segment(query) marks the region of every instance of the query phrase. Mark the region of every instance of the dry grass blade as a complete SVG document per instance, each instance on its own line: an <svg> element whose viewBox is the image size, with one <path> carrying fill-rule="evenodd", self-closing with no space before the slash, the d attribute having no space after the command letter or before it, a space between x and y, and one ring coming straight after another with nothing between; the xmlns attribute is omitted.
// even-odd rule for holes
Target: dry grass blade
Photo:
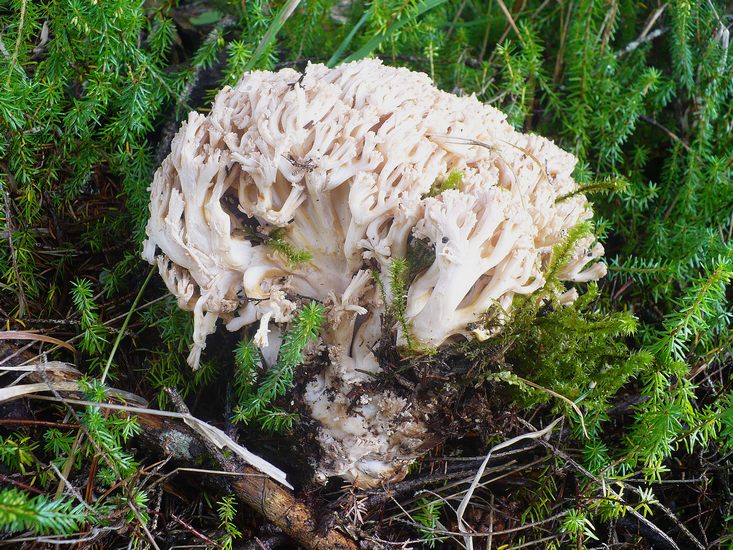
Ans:
<svg viewBox="0 0 733 550"><path fill-rule="evenodd" d="M0 340L23 340L40 341L53 344L64 348L74 353L76 353L74 346L67 342L50 336L29 331L9 330L11 331L0 331Z"/></svg>
<svg viewBox="0 0 733 550"><path fill-rule="evenodd" d="M582 412L575 402L564 396L548 388L544 387L524 378L517 376L516 378L529 386L544 392L563 401L569 405L578 416L579 422L584 435L587 439L589 437L586 428L584 420L584 416Z"/></svg>
<svg viewBox="0 0 733 550"><path fill-rule="evenodd" d="M148 408L89 401L69 398L64 398L64 403L68 404L97 407L128 412L135 414L144 414L179 419L199 434L204 437L220 450L227 448L253 467L274 480L292 490L293 486L286 480L286 475L283 471L236 443L222 431L199 419L189 414L157 410ZM49 389L47 384L40 383L26 386L34 386L35 390L31 388L17 396L35 393ZM57 388L54 384L54 388L63 391L76 391L79 387L74 383L68 383L71 387ZM55 397L49 397L43 398L37 395L35 399L43 399L55 401L60 401ZM0 391L0 402L4 401L2 391ZM118 390L109 390L109 393L114 393Z"/></svg>
<svg viewBox="0 0 733 550"><path fill-rule="evenodd" d="M506 17L510 25L521 41L521 34L511 14L507 8L503 0L498 0L498 4L500 8Z"/></svg>
<svg viewBox="0 0 733 550"><path fill-rule="evenodd" d="M293 491L293 487L286 479L286 474L271 464L235 442L221 430L189 414L183 416L184 422L190 427L206 438L220 450L228 449L257 469Z"/></svg>
<svg viewBox="0 0 733 550"><path fill-rule="evenodd" d="M24 396L23 391L17 388L25 388L28 394L34 394L42 391L63 392L81 392L77 381L81 375L79 371L68 363L57 361L48 361L41 364L36 364L16 366L0 366L0 376L9 373L21 373L8 387L0 389L0 402ZM124 390L113 388L107 388L107 394L121 401L145 407L149 404L145 399L133 393ZM42 373L44 381L25 385L18 385L24 378L35 373ZM53 380L48 379L49 373L53 373Z"/></svg>
<svg viewBox="0 0 733 550"><path fill-rule="evenodd" d="M491 457L494 452L511 446L523 440L530 439L539 439L550 433L562 418L558 418L541 430L520 435L504 442L498 444L491 448L477 472L474 479L459 506L457 513L457 520L459 531L463 535L465 546L467 550L473 550L473 538L467 529L463 521L463 516L476 488L478 485Z"/></svg>
<svg viewBox="0 0 733 550"><path fill-rule="evenodd" d="M79 371L71 364L59 361L48 361L41 366L33 364L25 364L17 366L0 366L0 372L35 372L41 369L50 372L55 371L71 373L78 375L80 375Z"/></svg>
<svg viewBox="0 0 733 550"><path fill-rule="evenodd" d="M0 388L0 403L39 392L56 390L66 392L79 390L79 385L75 382L54 382L44 383L34 383Z"/></svg>
<svg viewBox="0 0 733 550"><path fill-rule="evenodd" d="M452 144L461 144L479 146L493 152L497 149L489 144L473 139L454 136L447 134L432 134L428 136L429 139L436 138ZM499 141L527 155L532 161L536 163L539 168L541 173L540 177L544 177L546 180L550 180L544 166L536 156L530 151L513 143L500 139L497 141Z"/></svg>

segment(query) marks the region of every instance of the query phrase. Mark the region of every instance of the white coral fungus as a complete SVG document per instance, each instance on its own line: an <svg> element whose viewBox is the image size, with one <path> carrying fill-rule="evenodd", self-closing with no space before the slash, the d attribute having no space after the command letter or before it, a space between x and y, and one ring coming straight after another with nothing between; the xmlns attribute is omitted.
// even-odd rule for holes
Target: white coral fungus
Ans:
<svg viewBox="0 0 733 550"><path fill-rule="evenodd" d="M406 257L410 241L420 238L435 250L432 264L413 278L406 294L405 319L412 341L434 348L461 337L486 336L478 321L494 303L509 312L514 295L531 293L542 286L553 249L575 225L591 217L590 207L571 176L576 159L545 138L514 131L501 112L470 97L459 97L436 89L425 74L382 65L379 60L364 60L334 68L310 64L303 75L293 70L246 73L236 86L220 90L208 117L192 111L173 141L171 153L154 175L144 257L158 264L163 280L182 308L193 311L195 325L189 362L195 369L207 338L221 317L230 331L257 324L253 341L262 348L266 365L277 356L281 324L289 322L302 299L316 299L327 307L328 324L322 337L330 362L302 392L319 426L318 438L323 450L319 473L342 476L363 487L400 478L427 436L424 421L405 399L369 384L381 369L375 353L386 308L377 278L381 279L389 301L389 272L394 259ZM579 244L571 261L560 274L562 280L584 282L604 276L603 247L590 239ZM311 259L297 264L267 238L277 229L290 250L307 250ZM573 290L561 296L561 303L574 299ZM394 327L397 343L406 337Z"/></svg>

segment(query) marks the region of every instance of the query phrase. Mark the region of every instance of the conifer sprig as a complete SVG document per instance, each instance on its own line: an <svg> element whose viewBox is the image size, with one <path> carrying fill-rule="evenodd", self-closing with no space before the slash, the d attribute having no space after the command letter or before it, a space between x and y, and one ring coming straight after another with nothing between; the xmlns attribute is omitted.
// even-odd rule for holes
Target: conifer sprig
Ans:
<svg viewBox="0 0 733 550"><path fill-rule="evenodd" d="M88 511L82 504L74 503L71 499L65 498L53 499L44 495L38 495L31 497L26 493L14 488L0 490L0 530L12 533L28 531L38 534L70 535L76 532L86 523L96 523L95 516Z"/></svg>
<svg viewBox="0 0 733 550"><path fill-rule="evenodd" d="M305 361L304 353L307 346L317 341L325 321L325 308L317 302L310 302L300 310L283 337L276 364L268 369L262 376L258 376L256 371L260 363L259 352L251 341L244 341L237 346L235 354L238 369L236 386L240 402L235 411L234 420L248 422L256 418L264 429L278 431L291 428L298 415L270 405L279 397L284 396L293 383L294 370Z"/></svg>
<svg viewBox="0 0 733 550"><path fill-rule="evenodd" d="M91 283L86 279L76 279L72 284L72 298L75 306L81 317L82 339L80 347L86 352L90 354L101 354L108 344L107 331L101 321L94 298Z"/></svg>
<svg viewBox="0 0 733 550"><path fill-rule="evenodd" d="M690 341L710 345L717 334L728 325L733 317L733 313L727 310L726 288L733 277L733 260L721 257L712 262L705 270L703 275L694 279L688 290L675 303L677 308L665 318L664 327L649 348L664 361L683 361L690 350Z"/></svg>

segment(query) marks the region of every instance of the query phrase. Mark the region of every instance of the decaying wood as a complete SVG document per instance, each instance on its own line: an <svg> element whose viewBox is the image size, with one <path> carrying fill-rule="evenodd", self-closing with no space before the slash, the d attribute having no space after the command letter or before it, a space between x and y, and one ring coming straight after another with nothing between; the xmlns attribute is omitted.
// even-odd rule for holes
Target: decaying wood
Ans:
<svg viewBox="0 0 733 550"><path fill-rule="evenodd" d="M356 550L356 544L340 532L333 529L320 532L313 511L307 506L295 498L293 494L281 487L264 475L236 458L226 458L219 450L214 448L198 434L183 423L147 414L139 414L138 421L143 430L142 437L149 446L165 456L170 456L178 466L200 467L200 451L205 450L214 466L226 472L243 474L233 479L228 477L224 482L223 476L219 476L213 481L219 484L226 483L228 490L233 491L240 500L263 515L286 534L307 548L316 549L331 549Z"/></svg>
<svg viewBox="0 0 733 550"><path fill-rule="evenodd" d="M203 461L213 469L237 475L228 476L211 476L211 482L226 491L235 493L238 499L264 516L286 534L305 548L322 550L357 550L357 544L346 535L332 528L320 529L313 510L271 479L236 456L226 456L198 431L193 429L182 420L145 413L136 413L142 432L139 437L146 449L168 459L179 468L191 467L200 468ZM75 383L81 375L76 369L46 370L41 366L39 370L34 371L25 367L26 381L34 382L34 386L52 382L56 396L60 393L69 396L68 402L73 403L79 397ZM179 400L178 407L186 407ZM174 392L174 402L178 401ZM30 355L19 359L28 359Z"/></svg>

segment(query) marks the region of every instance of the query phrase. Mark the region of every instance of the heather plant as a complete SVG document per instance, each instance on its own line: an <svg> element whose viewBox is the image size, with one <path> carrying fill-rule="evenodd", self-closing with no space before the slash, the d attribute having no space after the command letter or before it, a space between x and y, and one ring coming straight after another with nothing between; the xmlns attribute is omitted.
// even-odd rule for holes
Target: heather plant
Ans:
<svg viewBox="0 0 733 550"><path fill-rule="evenodd" d="M553 278L533 297L515 302L513 315L491 339L452 351L471 361L490 400L481 416L485 429L464 445L436 451L412 473L419 480L431 462L444 460L446 473L456 454L485 454L492 445L564 417L551 436L526 444L531 456L510 473L522 483L481 493L473 520L482 531L503 522L493 544L589 547L621 536L629 544L706 548L731 544L730 452L733 447L733 394L730 390L733 253L733 56L729 51L732 17L728 3L712 0L639 3L628 0L369 1L185 2L3 0L0 4L0 305L6 332L50 335L72 347L42 348L48 358L72 361L88 375L77 392L83 403L39 410L40 424L0 425L0 529L3 537L52 534L60 538L117 532L141 547L165 539L159 498L189 517L181 522L224 548L243 536L234 500L222 493L187 509L175 496L144 486L139 465L153 462L133 440L139 429L132 415L111 413L93 404L107 400L110 380L169 409L168 387L217 421L237 420L241 434L259 427L292 433L300 427L287 397L304 357L324 321L316 303L304 307L292 325L275 369L265 372L251 340L241 340L233 354L208 353L195 374L184 364L192 323L147 275L137 259L147 216L147 186L183 115L192 108L205 111L214 92L249 69L301 68L309 61L332 65L372 55L429 74L443 90L476 96L502 110L515 127L549 136L580 159L574 175L594 203L593 227L577 227L566 243L591 230L605 245L610 275L598 285L579 285L580 297L572 307L559 307L552 297ZM378 515L425 543L439 547L459 542L454 511L465 487L444 480L427 496L397 498ZM396 297L420 266L418 242L385 283ZM296 263L308 260L308 250L292 250L275 234L271 242ZM410 365L445 359L407 345ZM213 389L234 397L215 404L200 397ZM436 192L460 183L460 173L436 185ZM490 329L503 317L490 310L484 320ZM361 533L379 536L383 527L364 524ZM389 314L402 324L399 298Z"/></svg>

